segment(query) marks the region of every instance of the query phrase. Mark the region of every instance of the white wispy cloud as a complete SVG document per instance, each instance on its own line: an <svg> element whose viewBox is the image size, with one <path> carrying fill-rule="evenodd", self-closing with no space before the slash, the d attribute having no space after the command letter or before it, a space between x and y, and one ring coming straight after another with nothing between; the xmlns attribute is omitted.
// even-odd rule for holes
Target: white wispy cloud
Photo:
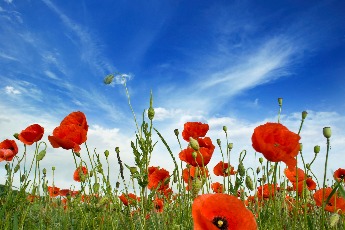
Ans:
<svg viewBox="0 0 345 230"><path fill-rule="evenodd" d="M13 95L21 94L21 92L13 87L11 86L6 86L5 88L5 92L8 94L15 94Z"/></svg>
<svg viewBox="0 0 345 230"><path fill-rule="evenodd" d="M14 61L18 61L18 59L17 58L6 54L2 52L0 52L0 57L8 60Z"/></svg>

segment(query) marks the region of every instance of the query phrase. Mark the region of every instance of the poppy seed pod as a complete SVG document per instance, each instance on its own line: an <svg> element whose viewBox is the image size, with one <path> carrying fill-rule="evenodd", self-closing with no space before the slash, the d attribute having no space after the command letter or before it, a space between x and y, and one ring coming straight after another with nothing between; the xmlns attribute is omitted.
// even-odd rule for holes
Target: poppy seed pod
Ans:
<svg viewBox="0 0 345 230"><path fill-rule="evenodd" d="M278 98L278 102L279 106L282 106L282 102L283 98Z"/></svg>
<svg viewBox="0 0 345 230"><path fill-rule="evenodd" d="M303 111L302 114L302 120L304 120L307 116L308 112L307 114L307 111Z"/></svg>
<svg viewBox="0 0 345 230"><path fill-rule="evenodd" d="M331 128L329 127L324 127L323 129L323 133L324 137L329 138L331 137L332 131L331 133Z"/></svg>
<svg viewBox="0 0 345 230"><path fill-rule="evenodd" d="M226 132L227 132L227 127L225 126L223 126L223 131Z"/></svg>
<svg viewBox="0 0 345 230"><path fill-rule="evenodd" d="M233 143L229 143L228 146L228 147L230 151L233 147Z"/></svg>

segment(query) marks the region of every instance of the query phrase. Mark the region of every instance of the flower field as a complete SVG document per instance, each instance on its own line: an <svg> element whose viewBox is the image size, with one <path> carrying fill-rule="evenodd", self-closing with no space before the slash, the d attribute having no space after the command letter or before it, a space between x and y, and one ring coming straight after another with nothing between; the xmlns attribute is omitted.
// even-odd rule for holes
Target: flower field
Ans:
<svg viewBox="0 0 345 230"><path fill-rule="evenodd" d="M154 125L155 113L152 94L150 104L140 124L134 119L137 127L136 138L131 142L132 156L136 165L129 165L121 160L121 150L114 145L115 151L107 150L103 153L91 152L87 149L88 122L84 112L76 111L66 115L51 133L46 134L42 126L36 123L24 128L21 132L0 141L0 165L6 169L6 183L0 187L0 221L1 229L193 229L197 230L218 229L244 230L259 229L345 229L345 193L344 188L345 174L344 161L334 173L332 181L327 181L325 172L323 178L316 178L311 169L315 159L321 154L327 155L323 169L326 173L332 133L330 127L324 127L323 132L328 149L322 153L319 146L314 147L315 158L307 163L303 157L303 146L300 142L302 126L307 117L307 113L302 111L300 129L296 132L290 130L281 123L279 118L283 99L278 99L279 110L278 121L267 122L255 128L251 137L253 149L248 149L238 153L232 152L233 146L228 137L228 127L223 126L225 140L215 140L208 136L209 125L198 121L186 122L183 127L173 130L180 147L179 152L173 152L164 136ZM54 175L60 172L54 168L48 169L40 167L41 162L45 160L48 145L69 153L67 157L75 163L75 171L71 176L81 189L63 188L54 183ZM157 141L166 147L166 155L171 158L172 171L149 163ZM120 169L117 175L110 175L109 170L110 166L108 157L116 155ZM246 167L243 160L256 153L259 157L256 168ZM214 166L209 163L215 153L222 155L222 160ZM31 162L26 162L29 149L34 156ZM110 84L114 75L108 75L104 82ZM47 178L47 170L52 170L53 178ZM19 187L12 184L16 178L21 182ZM239 160L238 166L231 163L236 156ZM44 135L48 136L49 144L41 140ZM86 146L87 152L81 152L81 144ZM212 182L214 177L219 178L219 182ZM111 183L111 178L117 178L116 183ZM130 179L126 180L126 174L130 174Z"/></svg>

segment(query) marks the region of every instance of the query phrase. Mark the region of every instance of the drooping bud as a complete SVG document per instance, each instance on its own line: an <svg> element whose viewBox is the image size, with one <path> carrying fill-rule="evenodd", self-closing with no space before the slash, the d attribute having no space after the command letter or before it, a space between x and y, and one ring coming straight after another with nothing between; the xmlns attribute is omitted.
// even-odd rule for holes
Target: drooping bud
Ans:
<svg viewBox="0 0 345 230"><path fill-rule="evenodd" d="M302 120L304 120L307 116L308 112L307 114L307 111L303 111L302 114Z"/></svg>
<svg viewBox="0 0 345 230"><path fill-rule="evenodd" d="M316 145L315 147L314 145L314 153L317 154L320 152L320 146Z"/></svg>
<svg viewBox="0 0 345 230"><path fill-rule="evenodd" d="M199 148L199 144L198 141L191 137L189 139L189 143L191 147L192 148L196 151L198 151L200 147Z"/></svg>
<svg viewBox="0 0 345 230"><path fill-rule="evenodd" d="M41 150L37 156L36 155L36 160L39 161L40 161L44 158L46 154L46 150L42 150L42 152Z"/></svg>
<svg viewBox="0 0 345 230"><path fill-rule="evenodd" d="M247 175L246 178L245 183L247 188L252 191L254 190L253 182L251 178Z"/></svg>
<svg viewBox="0 0 345 230"><path fill-rule="evenodd" d="M259 174L261 170L259 166L258 168L257 166L256 173Z"/></svg>
<svg viewBox="0 0 345 230"><path fill-rule="evenodd" d="M245 174L245 168L242 162L238 165L238 172L240 176L244 176Z"/></svg>
<svg viewBox="0 0 345 230"><path fill-rule="evenodd" d="M112 83L114 78L114 75L112 74L107 75L104 79L104 84L107 84L108 85Z"/></svg>
<svg viewBox="0 0 345 230"><path fill-rule="evenodd" d="M331 128L329 127L324 127L323 129L323 133L324 137L329 138L331 137L332 131L331 133Z"/></svg>

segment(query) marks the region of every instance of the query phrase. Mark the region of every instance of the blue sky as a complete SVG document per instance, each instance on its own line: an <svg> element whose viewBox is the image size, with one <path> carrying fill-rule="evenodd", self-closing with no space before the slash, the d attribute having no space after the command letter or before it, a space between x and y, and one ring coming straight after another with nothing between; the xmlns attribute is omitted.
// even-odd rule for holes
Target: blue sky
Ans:
<svg viewBox="0 0 345 230"><path fill-rule="evenodd" d="M344 99L345 87L345 26L344 1L221 1L157 1L138 1L134 4L129 1L52 1L48 0L30 1L2 0L0 6L0 107L3 112L0 116L1 131L0 138L5 139L33 123L39 123L46 128L45 139L68 113L79 110L86 114L90 127L88 144L101 151L119 146L123 149L125 161L131 161L129 141L133 139L135 128L123 86L118 82L110 86L103 85L104 76L117 71L128 75L127 83L133 107L138 117L149 104L150 89L153 93L156 112L156 126L168 139L177 157L179 150L172 133L175 128L182 130L184 121L200 121L210 123L210 138L224 138L221 127L227 124L236 154L245 149L252 154L248 158L248 164L254 160L250 139L254 127L268 121L277 121L277 97L284 97L282 122L293 131L298 131L301 111L307 110L309 115L302 133L302 141L306 150L306 157L313 158L313 145L326 145L321 130L326 126L332 126L334 140L332 149L334 160L331 164L332 171L344 166L335 161L345 147L345 103ZM73 163L69 152L61 149L51 149L45 166L69 164L63 166L73 171ZM153 158L153 163L164 162L163 166L172 168L172 162L163 147L158 145L158 153ZM70 179L71 172L66 170L57 179L63 187L74 182ZM214 158L214 166L219 160L219 152ZM320 167L324 159L320 156Z"/></svg>

